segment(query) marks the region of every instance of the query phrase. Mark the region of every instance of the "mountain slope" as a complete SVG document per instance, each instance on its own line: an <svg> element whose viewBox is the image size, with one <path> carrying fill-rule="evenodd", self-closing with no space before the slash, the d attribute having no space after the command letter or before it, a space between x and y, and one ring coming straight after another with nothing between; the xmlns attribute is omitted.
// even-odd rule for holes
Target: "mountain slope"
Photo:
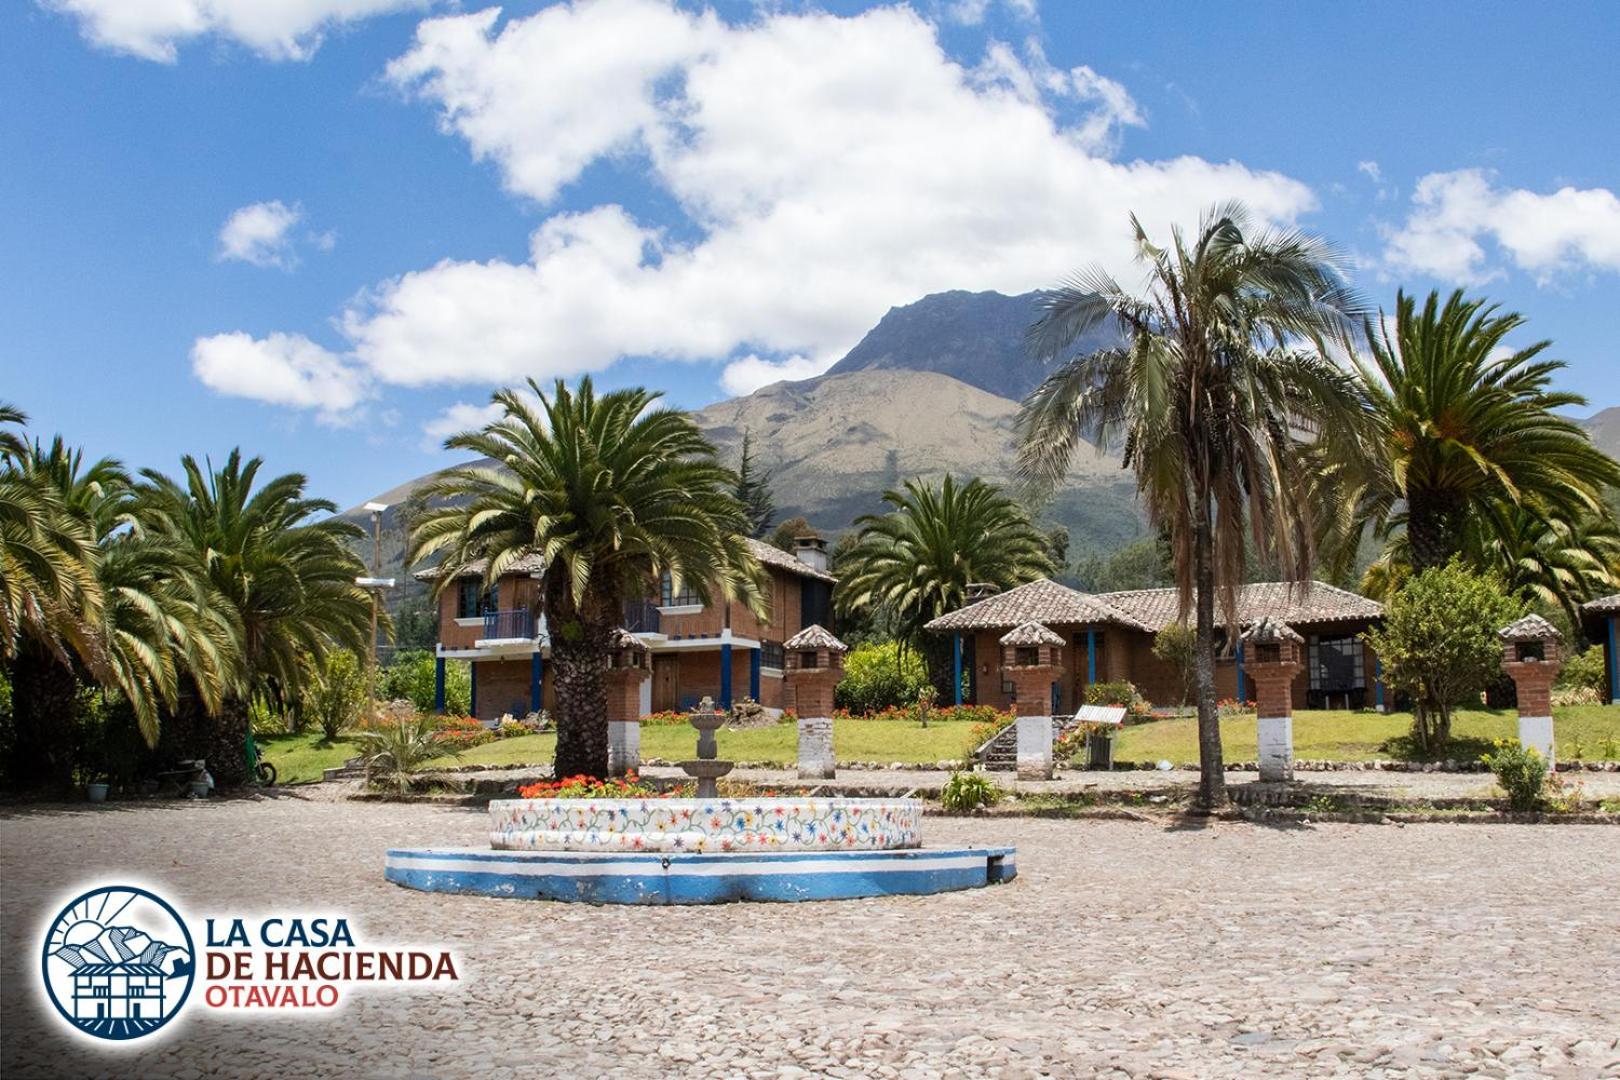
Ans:
<svg viewBox="0 0 1620 1080"><path fill-rule="evenodd" d="M927 296L911 304L891 309L873 329L826 374L837 376L859 371L903 369L941 373L1001 397L1021 400L1043 380L1051 369L1030 355L1023 340L1028 327L1039 317L1038 292L1012 296L991 292L971 292L956 290ZM1083 335L1075 352L1081 353L1107 347L1119 341L1113 328L1104 326Z"/></svg>

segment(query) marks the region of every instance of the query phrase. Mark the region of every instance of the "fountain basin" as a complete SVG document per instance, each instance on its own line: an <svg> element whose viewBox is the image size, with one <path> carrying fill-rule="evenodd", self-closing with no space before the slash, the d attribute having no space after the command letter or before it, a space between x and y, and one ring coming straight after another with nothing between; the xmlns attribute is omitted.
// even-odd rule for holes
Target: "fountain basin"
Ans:
<svg viewBox="0 0 1620 1080"><path fill-rule="evenodd" d="M491 851L468 849L389 850L385 862L385 877L393 883L421 891L606 904L681 905L750 901L790 902L902 895L927 895L1004 883L1017 876L1013 848L966 848L918 850L730 853L624 853L544 851Z"/></svg>
<svg viewBox="0 0 1620 1080"><path fill-rule="evenodd" d="M865 799L794 797L760 797L735 799L537 799L497 800L490 803L491 845L497 851L753 853L891 851L919 848L922 804L916 799Z"/></svg>

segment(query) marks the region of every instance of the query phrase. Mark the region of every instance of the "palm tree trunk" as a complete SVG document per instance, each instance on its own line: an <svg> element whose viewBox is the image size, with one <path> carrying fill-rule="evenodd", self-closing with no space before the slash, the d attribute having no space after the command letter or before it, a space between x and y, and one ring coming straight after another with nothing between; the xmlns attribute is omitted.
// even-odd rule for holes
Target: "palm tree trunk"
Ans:
<svg viewBox="0 0 1620 1080"><path fill-rule="evenodd" d="M251 721L247 702L233 699L223 702L219 715L203 718L206 748L202 755L217 786L223 789L241 787L248 779L245 744Z"/></svg>
<svg viewBox="0 0 1620 1080"><path fill-rule="evenodd" d="M1442 499L1426 493L1409 493L1408 506L1407 534L1411 552L1412 568L1414 573L1445 565L1452 557L1461 551L1464 509L1456 500Z"/></svg>
<svg viewBox="0 0 1620 1080"><path fill-rule="evenodd" d="M73 785L78 730L76 700L78 681L72 669L55 656L32 642L25 641L10 669L15 740L6 780L10 786L65 792Z"/></svg>
<svg viewBox="0 0 1620 1080"><path fill-rule="evenodd" d="M576 614L548 615L556 706L557 742L554 763L555 778L583 775L601 778L608 775L606 672L610 666L613 625L612 619L588 618ZM564 604L555 604L550 611L559 613Z"/></svg>
<svg viewBox="0 0 1620 1080"><path fill-rule="evenodd" d="M947 636L938 634L924 634L917 648L924 660L929 681L935 689L937 701L952 705L955 699L953 649L951 639Z"/></svg>
<svg viewBox="0 0 1620 1080"><path fill-rule="evenodd" d="M1194 530L1196 667L1196 689L1200 762L1200 781L1194 808L1196 812L1210 813L1223 807L1227 802L1215 680L1215 586L1213 560L1213 532L1208 496L1201 493L1198 497L1197 518Z"/></svg>

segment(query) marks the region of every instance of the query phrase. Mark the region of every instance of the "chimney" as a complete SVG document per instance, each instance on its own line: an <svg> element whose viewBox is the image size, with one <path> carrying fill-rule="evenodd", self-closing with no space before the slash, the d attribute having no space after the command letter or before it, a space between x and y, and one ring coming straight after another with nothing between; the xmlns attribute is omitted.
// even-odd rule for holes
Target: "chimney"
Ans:
<svg viewBox="0 0 1620 1080"><path fill-rule="evenodd" d="M990 582L969 582L966 587L966 598L968 603L978 602L998 593L1000 588L994 583Z"/></svg>
<svg viewBox="0 0 1620 1080"><path fill-rule="evenodd" d="M826 543L821 537L813 535L803 535L795 538L795 554L799 561L816 570L826 572L829 565L829 560Z"/></svg>

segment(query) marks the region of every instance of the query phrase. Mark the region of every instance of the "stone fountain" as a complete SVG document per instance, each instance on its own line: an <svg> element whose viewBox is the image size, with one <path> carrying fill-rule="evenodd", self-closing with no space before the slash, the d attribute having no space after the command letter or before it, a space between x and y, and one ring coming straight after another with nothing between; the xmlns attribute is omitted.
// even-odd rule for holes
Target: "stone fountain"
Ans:
<svg viewBox="0 0 1620 1080"><path fill-rule="evenodd" d="M717 780L732 771L735 762L717 759L718 747L715 733L727 720L726 714L716 709L711 698L705 696L689 719L691 726L698 731L697 759L678 762L683 772L697 781L696 799L711 800L718 798Z"/></svg>

